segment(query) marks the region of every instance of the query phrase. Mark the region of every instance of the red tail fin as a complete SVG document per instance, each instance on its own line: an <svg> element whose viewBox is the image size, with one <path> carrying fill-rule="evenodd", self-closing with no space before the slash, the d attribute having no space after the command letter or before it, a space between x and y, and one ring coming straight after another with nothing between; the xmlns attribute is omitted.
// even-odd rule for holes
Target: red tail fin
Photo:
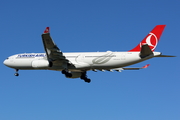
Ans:
<svg viewBox="0 0 180 120"><path fill-rule="evenodd" d="M128 52L136 52L141 50L141 46L145 44L148 44L151 50L154 51L157 45L159 40L160 40L160 37L166 25L157 25L143 40L134 48Z"/></svg>

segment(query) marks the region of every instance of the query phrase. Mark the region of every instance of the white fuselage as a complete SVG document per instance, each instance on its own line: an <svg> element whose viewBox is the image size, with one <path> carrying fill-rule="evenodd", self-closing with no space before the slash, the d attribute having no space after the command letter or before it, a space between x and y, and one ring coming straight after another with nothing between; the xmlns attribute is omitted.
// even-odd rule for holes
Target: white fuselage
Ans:
<svg viewBox="0 0 180 120"><path fill-rule="evenodd" d="M68 69L72 71L87 70L106 70L128 66L133 64L138 63L151 58L157 56L161 54L160 52L153 52L153 55L145 58L146 59L144 59L139 56L140 52L114 52L108 51L106 52L88 52L68 53L63 53L63 54L69 61L69 62L73 64L75 66L68 66ZM49 63L47 59L46 53L25 53L23 54L18 54L11 56L4 61L4 64L9 67L16 69L30 70L33 69L45 69L61 71L64 69L62 65L54 63L53 62L53 66L51 67L48 66Z"/></svg>

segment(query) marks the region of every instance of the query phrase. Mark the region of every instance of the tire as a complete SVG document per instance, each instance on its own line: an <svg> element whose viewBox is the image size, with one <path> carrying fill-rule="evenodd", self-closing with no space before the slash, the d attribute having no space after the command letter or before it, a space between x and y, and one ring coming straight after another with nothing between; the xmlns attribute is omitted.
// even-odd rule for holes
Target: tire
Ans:
<svg viewBox="0 0 180 120"><path fill-rule="evenodd" d="M19 76L19 74L17 73L14 74L15 76Z"/></svg>

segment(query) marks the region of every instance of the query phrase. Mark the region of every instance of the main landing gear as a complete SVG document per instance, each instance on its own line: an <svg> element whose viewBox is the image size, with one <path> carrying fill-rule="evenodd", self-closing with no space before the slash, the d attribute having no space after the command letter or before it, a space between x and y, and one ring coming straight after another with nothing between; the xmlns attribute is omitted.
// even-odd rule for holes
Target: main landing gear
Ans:
<svg viewBox="0 0 180 120"><path fill-rule="evenodd" d="M67 78L79 78L79 77L83 80L88 83L89 83L92 81L88 78L87 77L86 72L83 72L79 73L81 72L78 73L74 72L74 75L76 76L73 77L73 71L72 73L67 70L62 70L62 74L64 74Z"/></svg>
<svg viewBox="0 0 180 120"><path fill-rule="evenodd" d="M67 71L69 70L62 70L62 74L65 74L65 76L71 78L72 76L72 74Z"/></svg>
<svg viewBox="0 0 180 120"><path fill-rule="evenodd" d="M16 69L16 73L13 75L18 76L19 76L19 72L18 74L19 69Z"/></svg>
<svg viewBox="0 0 180 120"><path fill-rule="evenodd" d="M84 80L85 82L90 83L92 81L88 78L87 77L86 72L83 72L80 78Z"/></svg>

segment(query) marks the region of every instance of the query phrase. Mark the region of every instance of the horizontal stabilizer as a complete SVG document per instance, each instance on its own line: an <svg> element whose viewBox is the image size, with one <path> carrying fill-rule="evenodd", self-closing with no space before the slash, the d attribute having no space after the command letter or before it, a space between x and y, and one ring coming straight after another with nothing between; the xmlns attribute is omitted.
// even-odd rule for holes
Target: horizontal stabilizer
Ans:
<svg viewBox="0 0 180 120"><path fill-rule="evenodd" d="M140 57L143 58L144 58L150 55L153 55L153 53L148 45L149 44L144 44L146 45L142 45L140 53Z"/></svg>
<svg viewBox="0 0 180 120"><path fill-rule="evenodd" d="M177 56L165 55L161 55L157 56L154 57L175 57Z"/></svg>

